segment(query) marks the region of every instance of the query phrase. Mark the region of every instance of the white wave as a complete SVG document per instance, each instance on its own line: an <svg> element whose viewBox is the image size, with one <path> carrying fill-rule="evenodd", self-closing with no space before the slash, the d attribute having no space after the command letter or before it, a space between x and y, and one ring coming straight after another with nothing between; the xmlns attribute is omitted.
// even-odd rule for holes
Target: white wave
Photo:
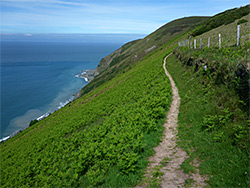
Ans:
<svg viewBox="0 0 250 188"><path fill-rule="evenodd" d="M55 109L48 112L37 118L35 119L39 121L40 121L45 118L49 116L51 114L65 106L69 103L73 101L75 98L75 96L71 96L71 98L70 98L64 102L60 102L59 104Z"/></svg>
<svg viewBox="0 0 250 188"><path fill-rule="evenodd" d="M45 118L46 117L47 117L53 112L48 112L44 114L36 119L37 120L39 121Z"/></svg>
<svg viewBox="0 0 250 188"><path fill-rule="evenodd" d="M84 73L86 72L82 73L74 76L77 78L82 78L83 79L87 82L89 82L89 79L88 78L83 76L83 75L87 73Z"/></svg>
<svg viewBox="0 0 250 188"><path fill-rule="evenodd" d="M33 109L29 110L23 115L15 118L11 120L11 121L3 135L9 135L9 136L3 138L10 138L17 134L20 131L24 130L29 127L30 121L35 119L39 121L47 117L51 114L65 106L69 103L73 101L76 97L71 95L68 99L65 100L65 93L68 93L73 87L74 89L74 85L69 86L71 87L65 87L52 102L48 107L47 109L52 109L44 114L43 113L45 112L43 112L38 109ZM74 91L71 92L74 93Z"/></svg>
<svg viewBox="0 0 250 188"><path fill-rule="evenodd" d="M6 141L6 140L10 138L10 136L6 136L8 137L5 137L1 139L0 138L0 142Z"/></svg>

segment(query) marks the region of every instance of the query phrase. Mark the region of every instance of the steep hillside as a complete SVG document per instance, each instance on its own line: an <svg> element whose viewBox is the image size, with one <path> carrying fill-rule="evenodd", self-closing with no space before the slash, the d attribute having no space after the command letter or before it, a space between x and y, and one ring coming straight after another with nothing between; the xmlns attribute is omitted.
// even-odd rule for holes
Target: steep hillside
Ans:
<svg viewBox="0 0 250 188"><path fill-rule="evenodd" d="M250 59L250 32L249 27L250 17L250 9L248 9L248 14L238 19L230 20L230 23L220 26L193 38L188 37L190 46L186 46L188 40L181 43L185 45L174 50L175 58L173 55L168 62L167 67L174 78L179 89L182 100L182 104L180 108L179 123L179 128L180 144L188 153L190 157L184 161L182 167L186 172L191 174L196 170L196 166L192 165L197 158L203 161L199 168L201 173L208 174L210 187L249 187L249 172L249 157L250 139L249 135L250 129L249 123ZM236 47L236 28L239 23L241 26L240 45ZM219 49L218 40L218 36L219 32L222 36L222 47ZM211 41L209 49L207 46L207 40L209 36ZM195 38L198 42L195 50L193 44ZM203 41L201 47L199 45L199 38ZM243 7L241 9L237 9L240 13Z"/></svg>
<svg viewBox="0 0 250 188"><path fill-rule="evenodd" d="M212 187L249 187L249 171L249 121L246 112L240 107L241 103L235 91L223 84L215 84L209 75L207 75L202 67L195 71L195 66L189 66L186 61L183 65L183 60L179 60L174 54L169 58L166 66L175 81L180 92L181 102L179 118L178 117L179 125L179 143L190 156L182 163L181 167L187 174L191 175L198 170L202 175L206 174L209 179L208 183ZM191 178L185 183L188 188L195 181ZM202 161L199 165L198 161Z"/></svg>
<svg viewBox="0 0 250 188"><path fill-rule="evenodd" d="M173 21L165 25L158 29L154 32L143 39L130 42L124 45L119 49L107 56L102 59L99 64L97 68L97 72L100 73L116 64L121 62L126 63L124 61L128 59L127 57L135 56L133 57L136 59L129 60L133 62L138 61L138 58L141 58L151 51L151 53L155 50L160 47L164 44L168 42L172 39L186 32L200 23L203 22L209 18L210 17L186 17L188 18L183 18L176 20Z"/></svg>
<svg viewBox="0 0 250 188"><path fill-rule="evenodd" d="M50 187L58 186L77 187L81 186L85 187L90 186L121 187L135 185L139 182L146 166L148 157L153 154L153 149L159 142L163 129L162 125L167 111L171 102L171 89L169 81L166 77L162 68L162 60L166 54L172 51L181 36L173 33L174 38L169 38L164 45L160 46L149 38L126 44L119 50L112 55L121 53L111 61L108 68L92 81L84 90L90 86L91 91L44 119L12 138L1 144L1 187L33 187L41 186ZM189 29L187 25L181 33ZM149 43L142 47L142 43ZM158 45L154 48L150 49L153 45ZM137 58L133 54L138 54ZM158 32L162 32L161 28Z"/></svg>
<svg viewBox="0 0 250 188"><path fill-rule="evenodd" d="M221 34L221 46L224 47L229 47L236 46L237 40L237 25L240 25L240 44L243 45L247 42L248 42L250 38L249 33L250 35L250 13L249 15L250 10L250 8L248 14L244 16L239 19L237 19L228 24L224 25L222 25L202 34L198 36L191 38L190 42L191 43L193 48L193 42L195 38L197 41L197 48L200 48L200 39L202 40L202 44L201 47L203 48L207 46L208 44L208 38L210 38L210 47L219 47L219 44L218 35ZM243 24L242 22L243 19Z"/></svg>
<svg viewBox="0 0 250 188"><path fill-rule="evenodd" d="M235 21L236 20L240 19L244 16L248 15L250 11L250 5L246 5L246 6L229 10L226 11L218 14L209 19L207 22L205 22L198 27L192 31L192 35L195 36L197 36L209 31L218 27L229 24Z"/></svg>
<svg viewBox="0 0 250 188"><path fill-rule="evenodd" d="M119 49L107 56L102 59L99 64L96 70L99 75L95 77L95 79L85 87L82 89L82 94L88 93L88 92L116 76L119 73L125 72L133 67L135 63L139 62L146 56L152 54L156 51L164 47L168 42L168 44L176 38L181 39L184 33L190 30L198 24L208 19L210 17L188 17L176 20L175 20L163 26L154 32L143 39L130 42L124 45Z"/></svg>
<svg viewBox="0 0 250 188"><path fill-rule="evenodd" d="M112 81L107 82L91 92L69 104L65 107L59 110L1 145L1 187L86 187L90 186L121 187L135 185L141 177L143 168L147 165L147 157L153 153L152 148L159 143L159 138L162 132L162 122L171 101L171 90L169 81L165 76L161 63L163 58L167 52L159 52L147 58L125 73L117 75Z"/></svg>
<svg viewBox="0 0 250 188"><path fill-rule="evenodd" d="M162 27L143 39L131 42L124 45L119 49L101 60L96 70L98 74L87 86L82 89L82 96L46 118L38 122L0 145L0 183L1 187L133 187L140 183L148 163L148 158L154 154L153 148L159 144L164 130L163 125L172 100L172 93L170 83L162 67L164 57L174 51L174 55L170 56L166 66L176 83L181 97L180 112L178 117L179 125L178 143L186 152L188 156L181 166L184 172L190 177L197 171L208 176L208 184L213 187L249 187L249 123L245 101L246 96L238 93L239 85L248 90L244 84L249 83L248 70L250 61L249 54L249 40L246 36L250 33L249 27L241 40L247 40L238 47L231 47L219 49L215 46L195 50L188 47L177 47L178 42L189 39L191 34L212 21L214 17L191 17L176 20ZM229 24L220 26L196 36L196 39L210 35L217 30L223 31L240 22L248 27L250 16L244 13L244 17L237 17ZM242 80L235 77L235 68L240 64L242 69L245 76ZM161 179L162 172L156 169L153 173L153 178ZM192 186L193 178L188 178L185 187ZM220 18L228 17L228 11L219 14ZM245 7L233 10L237 16ZM164 163L172 162L167 157ZM217 70L212 70L213 66Z"/></svg>

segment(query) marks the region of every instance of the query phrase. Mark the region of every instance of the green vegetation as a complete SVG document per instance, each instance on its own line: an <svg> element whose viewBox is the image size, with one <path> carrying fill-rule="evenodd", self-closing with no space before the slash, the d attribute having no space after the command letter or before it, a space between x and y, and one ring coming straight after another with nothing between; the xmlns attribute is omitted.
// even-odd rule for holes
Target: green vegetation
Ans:
<svg viewBox="0 0 250 188"><path fill-rule="evenodd" d="M179 90L181 98L181 102L179 118L179 134L180 140L179 144L185 149L190 157L182 164L182 168L187 172L191 172L196 169L190 165L191 161L197 158L202 162L200 166L200 174L209 174L209 185L212 187L248 187L249 181L249 125L247 113L241 107L241 103L236 92L226 85L215 83L214 78L209 71L204 71L204 64L197 69L193 60L193 66L184 60L180 61L173 55L168 59L167 68L175 81ZM195 51L192 53L201 54L205 54L205 49L199 52ZM208 49L207 56L212 55ZM211 60L206 64L210 67ZM225 62L226 66L232 63ZM218 55L220 52L217 53L218 58L223 58ZM224 61L220 61L222 67Z"/></svg>
<svg viewBox="0 0 250 188"><path fill-rule="evenodd" d="M218 34L221 34L222 47L229 47L236 46L237 40L237 26L239 21L240 23L240 20L248 20L248 22L242 23L241 22L240 33L240 45L243 46L249 41L250 29L249 31L250 25L250 14L249 14L239 19L238 19L233 22L229 24L218 27L202 34L198 36L191 38L190 42L193 48L194 41L195 38L197 41L197 48L201 47L200 46L200 39L202 39L202 48L207 47L208 45L208 38L210 38L210 47L217 48L219 47L218 38Z"/></svg>
<svg viewBox="0 0 250 188"><path fill-rule="evenodd" d="M196 50L185 47L175 49L175 54L177 59L172 56L167 65L170 73L175 80L182 99L181 103L179 119L179 127L180 145L186 150L190 157L181 165L185 172L190 173L196 169L192 165L192 161L198 159L203 162L200 167L200 172L209 176L209 185L212 187L248 187L250 182L249 177L249 154L250 142L249 133L250 129L249 124L249 77L250 73L249 64L250 63L249 22L242 21L235 19L234 22L213 29L195 38L198 42L202 38L202 49L199 49L199 42ZM236 40L236 32L237 24L241 22L241 33L240 46L235 48ZM222 48L218 49L218 34L222 33ZM241 20L250 20L250 15L248 11L248 15L243 16ZM247 10L246 7L234 10L236 14L241 14L237 11ZM218 15L226 18L230 11ZM208 36L210 39L210 48L206 48ZM187 186L191 183L186 182Z"/></svg>
<svg viewBox="0 0 250 188"><path fill-rule="evenodd" d="M161 167L159 166L155 166L152 170L151 174L153 177L153 181L152 179L149 183L150 187L159 187L161 182L161 179L160 178L164 173L160 171Z"/></svg>
<svg viewBox="0 0 250 188"><path fill-rule="evenodd" d="M189 180L188 178L185 182L185 188L191 187L192 185L193 182L194 184L194 180L190 178Z"/></svg>
<svg viewBox="0 0 250 188"><path fill-rule="evenodd" d="M205 21L209 19L209 17L204 17L192 16L194 17L190 17L178 19L171 22L163 26L145 38L153 41L154 40L156 44L163 45L165 41L169 40L169 38L178 36L184 32L190 31L192 28Z"/></svg>
<svg viewBox="0 0 250 188"><path fill-rule="evenodd" d="M144 169L147 165L149 156L153 154L153 148L159 143L163 128L162 124L166 116L166 112L171 102L171 86L162 69L162 62L165 55L173 50L176 42L185 36L181 35L175 38L169 37L163 46L146 53L145 49L152 45L153 41L139 40L123 46L123 50L119 50L113 53L105 60L105 64L112 67L107 68L83 89L81 97L43 120L34 124L29 128L0 145L1 153L1 186L5 187L58 186L66 186L71 187L88 186L121 187L135 185L140 182ZM149 43L141 48L141 42ZM138 58L130 58L138 53Z"/></svg>
<svg viewBox="0 0 250 188"><path fill-rule="evenodd" d="M249 21L245 19L240 19L242 20L239 20L237 24L239 25L245 23Z"/></svg>
<svg viewBox="0 0 250 188"><path fill-rule="evenodd" d="M185 173L196 173L196 168L192 165L191 164L191 163L193 159L191 158L186 159L181 165L182 170L183 169Z"/></svg>
<svg viewBox="0 0 250 188"><path fill-rule="evenodd" d="M19 135L1 145L1 187L32 187L43 186L47 187L62 186L72 187L87 186L121 187L135 185L143 174L143 170L147 164L147 157L153 153L152 148L158 144L163 130L162 125L166 115L166 111L170 105L171 101L171 86L162 68L162 61L166 52L161 52L148 57L126 73L120 74L113 80L104 84L100 87L81 98L75 101L24 131Z"/></svg>
<svg viewBox="0 0 250 188"><path fill-rule="evenodd" d="M249 5L239 8L232 9L216 15L212 17L194 30L192 33L193 36L197 36L220 26L229 24L233 22L238 19L242 18L244 16L248 15L250 12L250 5Z"/></svg>
<svg viewBox="0 0 250 188"><path fill-rule="evenodd" d="M83 95L98 87L104 83L112 79L117 75L121 73L126 72L134 67L137 62L139 62L145 58L145 56L154 54L158 50L163 50L167 46L171 47L175 43L169 41L175 41L183 39L183 34L188 31L197 24L203 21L208 19L208 17L187 17L189 18L184 18L173 21L163 26L159 29L154 32L143 39L130 42L124 45L119 49L101 60L97 68L97 70L100 74L92 81L86 86L82 90L82 95ZM157 47L147 52L145 51L151 48L153 45Z"/></svg>
<svg viewBox="0 0 250 188"><path fill-rule="evenodd" d="M171 159L166 157L167 158L165 158L159 163L162 165L155 165L152 169L147 176L144 177L140 184L140 186L153 188L160 187L162 180L161 181L161 176L165 175L163 174L165 173L161 171L162 167L165 167Z"/></svg>
<svg viewBox="0 0 250 188"><path fill-rule="evenodd" d="M37 123L39 121L35 119L36 120L31 120L29 126L29 127Z"/></svg>
<svg viewBox="0 0 250 188"><path fill-rule="evenodd" d="M140 186L152 188L156 188L160 187L161 183L161 177L164 173L161 171L159 170L161 170L161 166L157 166L157 165L153 167L152 170L146 178L145 176L140 184Z"/></svg>
<svg viewBox="0 0 250 188"><path fill-rule="evenodd" d="M218 49L214 48L204 48L200 50L195 50L184 47L174 51L178 54L178 58L182 60L188 66L194 67L196 71L201 68L207 67L206 72L204 69L204 73L208 76L211 82L218 85L223 84L228 88L236 91L241 101L239 105L247 112L249 112L249 105L250 101L249 96L249 73L250 51L249 53L250 46L250 42L247 42L244 46L238 47L230 47Z"/></svg>
<svg viewBox="0 0 250 188"><path fill-rule="evenodd" d="M212 17L193 17L178 19L162 27L143 39L128 43L108 56L102 59L97 69L98 75L87 86L82 89L82 96L41 121L31 121L30 127L0 145L1 178L0 183L1 187L123 187L134 186L140 183L148 162L148 157L154 154L153 148L159 144L167 111L171 103L171 86L162 68L163 58L176 48L177 42L186 39L191 32L195 35L204 33L198 37L206 39L211 36L211 47L219 33L223 31L223 42L227 43L230 48L206 48L195 50L184 47L175 49L174 54L170 56L167 63L167 68L174 79L180 92L181 100L179 119L179 145L187 151L189 157L181 166L187 174L195 172L197 167L192 166L192 162L198 159L201 163L199 167L200 173L209 175L209 186L214 187L248 187L250 182L249 177L249 92L249 64L250 60L249 51L250 45L249 40L250 24L250 20L249 5L238 9L230 10ZM151 174L153 179L147 178L143 182L151 187L160 186L162 173L159 168L167 165L170 159L166 158L161 161L161 165L154 168ZM241 23L241 47L235 47L235 40L231 38L235 33L237 23ZM193 183L193 179L188 179L185 186L189 186Z"/></svg>
<svg viewBox="0 0 250 188"><path fill-rule="evenodd" d="M167 158L165 158L159 163L161 163L161 167L162 167L166 166L171 159Z"/></svg>

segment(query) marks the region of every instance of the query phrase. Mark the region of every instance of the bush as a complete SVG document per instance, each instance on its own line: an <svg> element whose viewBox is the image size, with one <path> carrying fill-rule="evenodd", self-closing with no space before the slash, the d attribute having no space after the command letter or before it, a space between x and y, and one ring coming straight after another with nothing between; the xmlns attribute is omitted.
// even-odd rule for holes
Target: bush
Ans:
<svg viewBox="0 0 250 188"><path fill-rule="evenodd" d="M203 118L202 127L204 131L209 132L213 135L213 140L220 141L223 139L230 140L231 143L237 145L241 148L246 149L249 138L248 134L249 128L247 121L247 118L249 114L249 79L250 71L249 73L248 62L249 52L250 42L241 47L231 47L218 49L214 48L206 48L199 50L195 50L185 47L177 48L174 52L179 60L188 68L193 69L198 75L203 74L205 90L204 91L210 90L211 84L213 85L212 88L216 88L216 99L220 105L214 114L207 114L207 116ZM202 96L207 96L207 94L203 92ZM206 66L206 70L203 68ZM204 102L201 99L200 102Z"/></svg>
<svg viewBox="0 0 250 188"><path fill-rule="evenodd" d="M31 120L29 124L29 127L37 123L38 121L36 118L35 120Z"/></svg>
<svg viewBox="0 0 250 188"><path fill-rule="evenodd" d="M249 21L245 19L240 19L242 20L239 20L237 24L239 25L245 23Z"/></svg>

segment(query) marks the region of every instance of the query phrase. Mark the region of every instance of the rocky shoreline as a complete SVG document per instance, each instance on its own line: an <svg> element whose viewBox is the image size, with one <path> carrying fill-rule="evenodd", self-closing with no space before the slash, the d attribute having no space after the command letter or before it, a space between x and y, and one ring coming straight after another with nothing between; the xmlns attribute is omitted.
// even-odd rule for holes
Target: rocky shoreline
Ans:
<svg viewBox="0 0 250 188"><path fill-rule="evenodd" d="M76 75L75 77L80 78L86 79L84 80L87 82L88 82L92 81L97 74L97 73L96 69L92 69L88 70L83 70L81 73Z"/></svg>
<svg viewBox="0 0 250 188"><path fill-rule="evenodd" d="M81 73L78 74L74 77L84 79L85 81L89 83L91 81L95 78L94 77L98 75L98 73L96 69L91 69L87 70L82 70ZM81 89L80 91L72 95L75 97L78 98L81 96Z"/></svg>
<svg viewBox="0 0 250 188"><path fill-rule="evenodd" d="M42 115L35 119L36 121L40 121L61 108L65 106L69 103L78 98L81 96L81 89L80 91L72 95L72 97L66 101L60 103L57 108ZM96 75L98 75L96 69L92 69L88 70L84 70L80 73L74 76L77 78L85 79L85 81L89 83L89 82L93 80ZM26 125L28 126L24 128L19 130L12 134L8 136L4 137L0 139L0 143L3 142L7 141L10 138L21 132L29 127L29 125ZM33 121L35 120L30 120Z"/></svg>
<svg viewBox="0 0 250 188"><path fill-rule="evenodd" d="M81 89L80 91L72 95L72 97L66 101L60 103L57 108L44 114L37 118L35 120L40 121L61 108L65 106L77 98L79 98L81 95ZM98 74L96 70L97 69L91 69L87 70L82 70L80 74L75 75L76 78L80 78L85 80L85 81L89 83L89 82L93 80L95 76L99 75ZM10 138L21 132L29 127L30 126L26 125L28 126L23 129L19 130L12 134L8 136L4 137L0 139L0 142L4 142ZM33 121L35 121L34 120L30 120Z"/></svg>

